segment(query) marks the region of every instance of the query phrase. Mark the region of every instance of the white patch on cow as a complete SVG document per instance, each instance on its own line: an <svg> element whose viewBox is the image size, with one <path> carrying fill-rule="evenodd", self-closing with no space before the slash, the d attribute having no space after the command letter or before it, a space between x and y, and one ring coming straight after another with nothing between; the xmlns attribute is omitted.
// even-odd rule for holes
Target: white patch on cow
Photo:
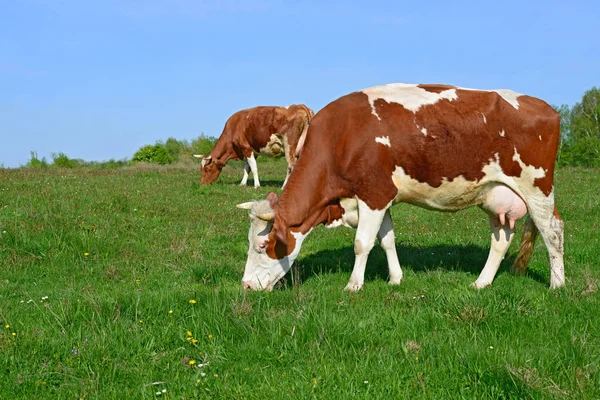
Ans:
<svg viewBox="0 0 600 400"><path fill-rule="evenodd" d="M420 129L424 136L427 136L427 129L424 127Z"/></svg>
<svg viewBox="0 0 600 400"><path fill-rule="evenodd" d="M499 132L499 134L501 137L505 137L505 131L503 130Z"/></svg>
<svg viewBox="0 0 600 400"><path fill-rule="evenodd" d="M381 144L385 145L389 147L391 147L389 136L385 136L383 137L377 137L376 136L375 141Z"/></svg>
<svg viewBox="0 0 600 400"><path fill-rule="evenodd" d="M444 211L455 211L473 206L480 205L484 202L486 193L490 188L490 184L503 184L510 188L522 198L529 198L520 191L524 190L539 195L542 191L534 185L534 180L545 176L544 168L537 168L524 164L515 148L513 160L518 162L522 169L521 175L517 177L512 177L505 175L499 163L499 153L494 154L495 159L490 159L488 163L481 168L484 176L481 180L469 181L461 175L451 180L444 178L438 187L432 187L428 183L420 182L407 174L401 166L397 166L392 174L392 180L398 191L393 202L404 202L430 209Z"/></svg>
<svg viewBox="0 0 600 400"><path fill-rule="evenodd" d="M341 226L343 226L351 228L356 229L358 222L358 200L355 198L340 198L340 206L344 209L344 213L340 219L334 220L330 225L324 225L328 228L335 228Z"/></svg>
<svg viewBox="0 0 600 400"><path fill-rule="evenodd" d="M506 101L510 104L516 109L517 109L518 111L519 107L518 97L522 96L522 94L516 92L511 90L505 89L499 89L495 90L491 90L497 93Z"/></svg>
<svg viewBox="0 0 600 400"><path fill-rule="evenodd" d="M377 113L375 106L375 100L382 99L389 103L396 103L401 105L406 109L414 113L416 113L421 107L434 104L441 100L446 99L450 101L457 99L456 89L452 88L439 93L431 92L419 87L415 84L394 83L396 84L390 84L372 87L361 91L366 94L372 109L372 112L380 121L381 119Z"/></svg>
<svg viewBox="0 0 600 400"><path fill-rule="evenodd" d="M246 115L246 119L249 119L249 115Z"/></svg>
<svg viewBox="0 0 600 400"><path fill-rule="evenodd" d="M287 136L282 135L275 133L270 136L269 141L266 146L260 149L259 154L270 157L279 157L284 155L287 144Z"/></svg>
<svg viewBox="0 0 600 400"><path fill-rule="evenodd" d="M480 113L482 114L484 124L487 124L487 120L486 117L484 113Z"/></svg>
<svg viewBox="0 0 600 400"><path fill-rule="evenodd" d="M538 136L540 141L542 141L542 138L540 134L539 136Z"/></svg>
<svg viewBox="0 0 600 400"><path fill-rule="evenodd" d="M512 159L518 163L523 170L521 173L521 178L525 177L529 177L533 184L533 180L545 177L546 174L543 168L534 168L536 167L526 165L521 159L520 155L515 146L515 152Z"/></svg>
<svg viewBox="0 0 600 400"><path fill-rule="evenodd" d="M510 104L518 111L519 107L518 97L522 96L522 94L511 90L505 89L485 90L460 87L457 87L458 90L476 91L487 92L494 92L501 96L502 98Z"/></svg>

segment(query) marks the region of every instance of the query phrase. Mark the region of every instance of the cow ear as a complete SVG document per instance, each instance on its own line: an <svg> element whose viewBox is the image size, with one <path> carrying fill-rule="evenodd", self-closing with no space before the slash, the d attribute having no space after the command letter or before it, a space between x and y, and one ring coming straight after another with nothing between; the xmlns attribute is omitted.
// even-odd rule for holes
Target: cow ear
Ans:
<svg viewBox="0 0 600 400"><path fill-rule="evenodd" d="M272 192L271 192L266 196L266 200L269 201L270 204L273 209L274 209L276 204L278 203L278 197L276 193Z"/></svg>
<svg viewBox="0 0 600 400"><path fill-rule="evenodd" d="M249 202L241 203L236 205L237 208L241 209L250 210L252 207L256 202L257 201L251 201Z"/></svg>

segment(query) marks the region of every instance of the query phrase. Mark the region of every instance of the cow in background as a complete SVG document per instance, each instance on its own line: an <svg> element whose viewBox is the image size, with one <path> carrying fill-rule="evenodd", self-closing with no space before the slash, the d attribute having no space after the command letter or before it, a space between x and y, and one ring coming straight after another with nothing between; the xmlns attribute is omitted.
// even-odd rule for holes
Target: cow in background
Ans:
<svg viewBox="0 0 600 400"><path fill-rule="evenodd" d="M368 255L378 237L387 257L391 284L400 284L403 275L396 252L393 227L389 209L395 203L403 202L438 211L454 211L477 205L488 214L491 232L491 247L487 261L473 286L480 289L491 284L514 235L516 221L528 214L518 255L512 268L523 272L529 261L537 234L541 234L550 256L550 288L557 288L565 284L563 253L563 223L554 203L554 170L560 135L560 116L544 101L508 90L475 90L443 85L390 84L367 89L344 96L330 103L312 119L298 163L280 197L271 192L265 200L239 204L239 208L250 209L249 249L242 284L246 289L271 290L277 281L283 277L297 257L302 243L315 226L323 224L329 227L344 225L357 229L354 245L355 264L346 290L361 290Z"/></svg>
<svg viewBox="0 0 600 400"><path fill-rule="evenodd" d="M205 185L213 182L217 179L226 163L231 159L241 159L245 160L244 175L240 185L246 185L250 171L252 172L255 188L260 187L256 159L259 154L264 156L275 157L285 156L288 165L284 187L295 164L300 152L299 144L300 138L305 136L310 121L314 114L313 110L302 104L285 107L269 106L260 106L236 112L227 121L220 137L209 155L200 155L194 154L194 157L201 158L201 184Z"/></svg>

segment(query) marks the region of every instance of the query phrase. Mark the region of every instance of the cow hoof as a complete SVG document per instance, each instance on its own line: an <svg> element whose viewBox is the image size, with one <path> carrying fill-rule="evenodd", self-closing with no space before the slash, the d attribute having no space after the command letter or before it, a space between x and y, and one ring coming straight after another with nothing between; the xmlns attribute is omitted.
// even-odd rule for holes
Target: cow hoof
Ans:
<svg viewBox="0 0 600 400"><path fill-rule="evenodd" d="M344 290L350 292L357 292L361 290L363 285L361 284L348 283Z"/></svg>
<svg viewBox="0 0 600 400"><path fill-rule="evenodd" d="M471 286L472 287L478 290L481 289L482 289L491 285L491 282L480 282L476 281L472 283Z"/></svg>
<svg viewBox="0 0 600 400"><path fill-rule="evenodd" d="M400 277L398 278L393 278L395 279L390 278L389 285L400 285L402 283L403 279L404 278Z"/></svg>

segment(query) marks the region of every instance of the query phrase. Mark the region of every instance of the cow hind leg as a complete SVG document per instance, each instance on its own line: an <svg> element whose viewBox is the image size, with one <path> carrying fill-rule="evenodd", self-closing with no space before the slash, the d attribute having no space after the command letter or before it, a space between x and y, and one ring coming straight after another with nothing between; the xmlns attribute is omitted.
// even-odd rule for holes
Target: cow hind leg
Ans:
<svg viewBox="0 0 600 400"><path fill-rule="evenodd" d="M488 258L484 267L476 281L472 284L475 288L480 289L490 285L494 279L501 263L509 247L514 235L514 225L512 228L510 223L501 224L499 220L494 216L490 216L489 219L491 231L491 244Z"/></svg>
<svg viewBox="0 0 600 400"><path fill-rule="evenodd" d="M244 167L244 174L241 182L240 183L241 186L246 186L249 175L250 170L250 166L247 158L245 158Z"/></svg>
<svg viewBox="0 0 600 400"><path fill-rule="evenodd" d="M358 199L358 206L359 218L356 235L354 243L355 261L354 267L349 281L345 289L349 291L357 291L361 289L364 283L364 275L368 256L374 245L377 234L379 231L386 212L386 210L372 210L362 200Z"/></svg>
<svg viewBox="0 0 600 400"><path fill-rule="evenodd" d="M547 197L541 197L529 199L528 204L531 217L536 227L543 239L549 253L550 267L550 289L562 287L565 283L564 266L564 224L554 204L553 196Z"/></svg>
<svg viewBox="0 0 600 400"><path fill-rule="evenodd" d="M397 285L401 283L403 275L398 258L395 241L395 237L393 229L393 224L389 209L385 213L381 226L377 235L380 242L381 248L385 251L388 263L389 273L389 285Z"/></svg>

